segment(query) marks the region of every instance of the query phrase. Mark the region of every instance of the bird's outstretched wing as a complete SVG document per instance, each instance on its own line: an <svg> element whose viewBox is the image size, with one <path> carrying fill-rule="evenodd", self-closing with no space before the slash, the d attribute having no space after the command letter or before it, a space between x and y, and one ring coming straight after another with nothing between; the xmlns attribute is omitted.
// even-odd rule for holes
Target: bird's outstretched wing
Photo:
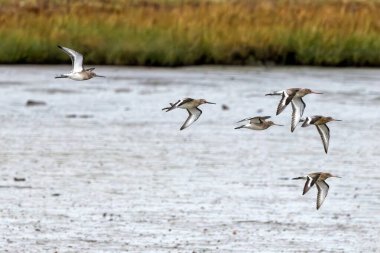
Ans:
<svg viewBox="0 0 380 253"><path fill-rule="evenodd" d="M59 48L65 52L69 55L72 61L72 64L73 68L72 72L79 72L83 71L83 55L71 49L58 45L58 49Z"/></svg>
<svg viewBox="0 0 380 253"><path fill-rule="evenodd" d="M307 175L306 180L303 191L303 195L305 195L315 183L318 177L314 178L313 178L309 176L308 177Z"/></svg>
<svg viewBox="0 0 380 253"><path fill-rule="evenodd" d="M257 116L253 117L247 118L241 120L235 123L239 123L245 121L250 121L251 124L255 123L257 124L262 123L262 121L270 118L272 116Z"/></svg>
<svg viewBox="0 0 380 253"><path fill-rule="evenodd" d="M278 115L285 109L287 105L286 102L289 98L289 96L286 91L285 89L282 93L282 97L278 105L276 115Z"/></svg>
<svg viewBox="0 0 380 253"><path fill-rule="evenodd" d="M323 125L316 125L318 131L322 140L325 152L327 155L329 145L330 133L330 131L327 125L325 124L321 124Z"/></svg>
<svg viewBox="0 0 380 253"><path fill-rule="evenodd" d="M193 108L191 109L187 109L189 115L185 122L180 129L181 130L185 129L186 128L196 121L200 116L202 113L203 112L199 109L197 108Z"/></svg>
<svg viewBox="0 0 380 253"><path fill-rule="evenodd" d="M317 181L316 185L318 190L317 199L317 210L318 210L324 201L328 193L329 187L329 186L325 181L321 180L319 181Z"/></svg>
<svg viewBox="0 0 380 253"><path fill-rule="evenodd" d="M291 102L292 106L292 117L291 128L291 132L293 132L294 131L302 116L304 112L306 105L302 99L303 98L293 98Z"/></svg>

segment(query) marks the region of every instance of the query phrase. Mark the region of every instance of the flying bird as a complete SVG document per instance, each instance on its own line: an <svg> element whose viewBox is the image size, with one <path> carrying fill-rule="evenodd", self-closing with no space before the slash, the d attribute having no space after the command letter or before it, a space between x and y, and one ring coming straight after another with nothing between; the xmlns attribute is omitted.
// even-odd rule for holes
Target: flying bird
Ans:
<svg viewBox="0 0 380 253"><path fill-rule="evenodd" d="M62 74L54 78L69 78L73 80L80 81L86 80L90 79L94 77L105 77L103 76L98 75L94 72L92 71L96 68L92 68L84 69L83 66L83 55L71 49L58 45L58 47L71 57L72 65L73 68L71 72L67 74Z"/></svg>
<svg viewBox="0 0 380 253"><path fill-rule="evenodd" d="M315 183L318 191L317 198L317 206L316 204L317 211L320 208L326 197L328 193L329 187L329 185L324 181L328 178L332 177L336 177L341 178L338 176L336 176L329 173L321 172L314 172L316 173L311 173L306 176L293 178L293 180L306 179L306 183L305 183L303 191L304 196Z"/></svg>
<svg viewBox="0 0 380 253"><path fill-rule="evenodd" d="M166 110L166 112L168 112L172 110L177 108L186 109L189 115L188 117L180 129L181 130L182 130L188 127L195 122L199 118L202 113L202 111L197 107L203 104L216 104L203 99L199 99L185 98L181 100L179 100L175 103L170 103L170 106L162 109L162 110Z"/></svg>
<svg viewBox="0 0 380 253"><path fill-rule="evenodd" d="M268 121L266 120L270 118L270 116L255 116L257 117L247 118L246 118L235 123L239 123L245 121L249 121L248 123L235 128L236 129L245 128L255 130L264 130L270 127L271 126L275 125L279 126L283 126L284 125L275 124L275 123L271 121Z"/></svg>
<svg viewBox="0 0 380 253"><path fill-rule="evenodd" d="M302 127L307 127L311 125L315 125L318 131L322 141L326 155L328 152L329 143L330 135L330 130L327 125L328 122L335 121L340 121L342 120L338 120L331 117L327 117L317 115L315 116L305 118L307 119L302 119L299 121L303 122Z"/></svg>
<svg viewBox="0 0 380 253"><path fill-rule="evenodd" d="M290 88L285 90L273 92L272 93L266 94L266 96L281 95L282 97L277 108L276 116L277 115L279 115L287 106L290 102L292 105L292 111L291 132L293 132L294 131L304 112L306 105L302 99L305 96L309 94L322 94L322 93L314 91L310 89L302 88Z"/></svg>

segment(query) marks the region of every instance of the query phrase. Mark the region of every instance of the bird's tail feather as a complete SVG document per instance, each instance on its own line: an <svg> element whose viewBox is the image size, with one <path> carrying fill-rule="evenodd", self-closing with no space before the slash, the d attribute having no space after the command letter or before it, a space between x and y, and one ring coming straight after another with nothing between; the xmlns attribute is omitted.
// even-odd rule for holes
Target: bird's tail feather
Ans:
<svg viewBox="0 0 380 253"><path fill-rule="evenodd" d="M272 92L264 95L267 96L275 96L280 95L283 93L280 91L276 91Z"/></svg>
<svg viewBox="0 0 380 253"><path fill-rule="evenodd" d="M163 109L161 110L166 110L166 112L170 111L176 108L175 104L171 103L169 103L170 105L170 107L161 108Z"/></svg>
<svg viewBox="0 0 380 253"><path fill-rule="evenodd" d="M56 79L59 78L68 78L68 76L63 74L55 77Z"/></svg>
<svg viewBox="0 0 380 253"><path fill-rule="evenodd" d="M305 177L295 177L297 178L292 178L292 180L296 180L305 179Z"/></svg>

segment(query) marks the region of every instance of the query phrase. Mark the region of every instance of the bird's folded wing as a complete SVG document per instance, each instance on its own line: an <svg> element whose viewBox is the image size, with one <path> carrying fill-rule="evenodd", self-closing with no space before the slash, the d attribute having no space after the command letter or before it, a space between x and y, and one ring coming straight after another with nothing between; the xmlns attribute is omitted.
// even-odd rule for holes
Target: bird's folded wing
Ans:
<svg viewBox="0 0 380 253"><path fill-rule="evenodd" d="M181 130L185 129L186 128L196 121L200 116L202 113L203 112L199 109L197 108L193 108L191 109L187 109L189 115L185 122L180 129Z"/></svg>
<svg viewBox="0 0 380 253"><path fill-rule="evenodd" d="M324 147L325 152L327 153L328 151L330 135L330 131L327 125L325 124L321 125L316 125L318 131L322 140Z"/></svg>

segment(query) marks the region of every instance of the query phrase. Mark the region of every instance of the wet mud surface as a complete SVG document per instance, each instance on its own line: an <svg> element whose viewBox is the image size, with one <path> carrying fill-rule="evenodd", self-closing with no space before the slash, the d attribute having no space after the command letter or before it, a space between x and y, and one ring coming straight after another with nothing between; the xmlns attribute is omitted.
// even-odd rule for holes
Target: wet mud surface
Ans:
<svg viewBox="0 0 380 253"><path fill-rule="evenodd" d="M53 78L55 75L68 70L69 66L0 66L0 167L0 231L0 252L255 252L380 252L380 71L375 69L265 68L206 67L169 69L155 68L97 67L97 73L108 77L81 82ZM325 154L316 127L298 128L290 134L290 107L275 118L278 97L265 97L264 93L288 87L308 87L324 93L323 95L308 95L304 100L307 105L304 115L325 115L344 120L329 124L331 132L329 155ZM327 171L343 177L329 179L330 191L320 210L316 211L316 188L302 197L303 182L289 179L317 171ZM204 98L218 104L201 106L203 113L199 120L183 131L178 131L188 114L183 110L176 110L166 113L160 109L184 97ZM270 128L266 131L234 130L236 120L257 115L272 115L275 122L287 126ZM27 100L42 102L35 106L26 106Z"/></svg>

